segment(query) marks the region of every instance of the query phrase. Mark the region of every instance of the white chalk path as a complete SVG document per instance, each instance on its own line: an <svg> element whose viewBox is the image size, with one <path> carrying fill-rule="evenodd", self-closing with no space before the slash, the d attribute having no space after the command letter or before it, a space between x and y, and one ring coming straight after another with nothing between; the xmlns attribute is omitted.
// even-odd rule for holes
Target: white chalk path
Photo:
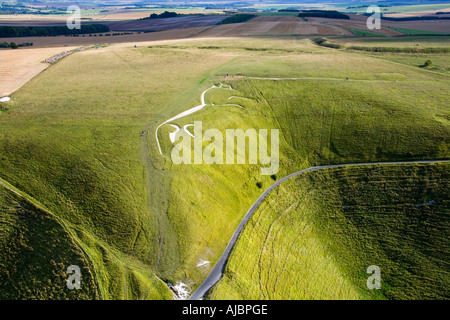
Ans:
<svg viewBox="0 0 450 320"><path fill-rule="evenodd" d="M205 260L201 259L196 266L199 267L210 264L210 261Z"/></svg>
<svg viewBox="0 0 450 320"><path fill-rule="evenodd" d="M205 90L201 95L201 104L197 106L180 113L173 117L167 120L162 123L156 128L155 133L156 140L160 154L162 155L162 152L158 137L158 130L160 127L173 121L189 115L199 111L208 105L205 101L205 96L206 92L212 89L217 88L222 88L230 90L233 90L230 85L226 85L220 84L220 86L213 86ZM194 137L187 129L187 127L192 126L194 124L190 124L183 126L183 129L180 129L180 127L174 124L170 124L176 131L169 133L169 137L172 143L176 142L175 141L176 135L179 130L183 130L188 134L193 137ZM244 108L237 104L225 104L220 106L236 106L242 108Z"/></svg>
<svg viewBox="0 0 450 320"><path fill-rule="evenodd" d="M232 96L228 98L228 100L235 99L241 99L250 100L254 100L249 98L237 96Z"/></svg>
<svg viewBox="0 0 450 320"><path fill-rule="evenodd" d="M189 130L187 130L188 127L193 126L195 125L193 124L188 124L184 126L183 125L183 130L189 135L194 138L196 137L192 134L191 134Z"/></svg>
<svg viewBox="0 0 450 320"><path fill-rule="evenodd" d="M180 129L179 126L172 124L169 125L176 129L177 130L169 133L169 137L172 143L176 142L175 141L176 134L177 134Z"/></svg>
<svg viewBox="0 0 450 320"><path fill-rule="evenodd" d="M171 126L176 129L175 130L175 131L169 133L169 137L172 143L174 143L176 138L176 134L181 130L185 131L190 136L195 138L193 134L189 131L188 132L187 127L192 126L194 125L192 124L188 124L184 126L183 126L182 130L178 125L172 124L168 124Z"/></svg>
<svg viewBox="0 0 450 320"><path fill-rule="evenodd" d="M244 108L243 107L237 104L222 104L218 105L212 104L214 106L235 106L240 108Z"/></svg>
<svg viewBox="0 0 450 320"><path fill-rule="evenodd" d="M190 291L189 293L187 285L180 281L181 282L177 282L175 286L173 286L173 289L177 295L178 299L181 300L187 300L190 295Z"/></svg>

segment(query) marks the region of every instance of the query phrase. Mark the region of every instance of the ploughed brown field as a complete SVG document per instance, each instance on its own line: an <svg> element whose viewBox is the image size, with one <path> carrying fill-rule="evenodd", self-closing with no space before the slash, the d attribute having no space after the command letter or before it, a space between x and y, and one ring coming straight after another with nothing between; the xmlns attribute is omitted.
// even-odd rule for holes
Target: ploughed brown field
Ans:
<svg viewBox="0 0 450 320"><path fill-rule="evenodd" d="M195 36L195 35L209 27L198 27L194 28L178 29L158 32L141 33L133 32L132 34L112 36L105 36L104 34L90 37L88 35L76 37L68 36L44 37L24 37L4 38L0 38L0 42L4 41L9 42L22 43L29 42L33 42L33 48L42 47L54 47L75 46L92 45L96 44L133 42L137 44L144 41L152 41L170 39L178 39ZM3 50L12 50L10 49L0 49L0 57ZM23 50L27 50L27 48L21 48L13 51ZM108 32L111 34L114 32Z"/></svg>
<svg viewBox="0 0 450 320"><path fill-rule="evenodd" d="M179 29L214 25L226 18L228 15L190 15L178 17L159 19L132 20L116 21L102 21L101 23L109 26L112 31L162 31L174 29Z"/></svg>
<svg viewBox="0 0 450 320"><path fill-rule="evenodd" d="M422 21L413 21L391 22L393 21L385 22L383 21L386 25L397 28L401 28L417 30L429 31L446 33L450 33L450 20L426 20Z"/></svg>
<svg viewBox="0 0 450 320"><path fill-rule="evenodd" d="M189 15L172 18L156 19L146 19L142 20L138 19L117 21L100 20L84 21L80 22L87 24L100 23L109 26L111 31L160 31L198 27L207 26L211 26L216 24L227 17L229 15ZM66 17L62 20L0 20L0 26L66 26Z"/></svg>
<svg viewBox="0 0 450 320"><path fill-rule="evenodd" d="M295 16L261 16L244 23L215 25L228 15L194 15L162 19L133 20L111 21L104 20L98 21L89 21L89 23L100 23L108 25L112 32L154 32L198 28L203 27L203 29L197 29L193 34L203 37L265 36L294 35L306 36L313 35L331 36L336 35L352 35L351 29L367 30L366 23L367 17L353 14L349 14L350 20L315 18L309 18L305 21ZM450 20L402 21L398 22L382 20L382 30L373 30L379 33L394 36L403 34L389 27L441 32L450 32ZM89 44L103 42L113 43L117 42L140 41L152 40L154 36L141 36L133 35L133 38L127 37L114 36L102 41L87 40L82 37L56 37L56 40L49 41L45 40L42 44L47 45ZM65 22L48 20L44 21L18 20L12 21L0 20L0 25L50 26L59 25L65 25ZM177 37L170 33L169 39L184 37L187 35L192 36L190 32L179 31L182 36ZM41 45L41 39L33 41L29 38L22 38L24 42L32 42L36 45ZM162 37L155 36L158 40Z"/></svg>

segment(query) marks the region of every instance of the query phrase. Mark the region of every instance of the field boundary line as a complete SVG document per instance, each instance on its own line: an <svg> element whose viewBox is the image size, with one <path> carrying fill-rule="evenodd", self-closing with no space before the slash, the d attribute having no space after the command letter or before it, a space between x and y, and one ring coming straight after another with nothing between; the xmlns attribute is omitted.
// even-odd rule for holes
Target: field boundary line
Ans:
<svg viewBox="0 0 450 320"><path fill-rule="evenodd" d="M361 82L407 82L405 83L412 82L436 82L436 80L399 80L401 81L395 80L372 79L360 79L332 78L310 77L288 77L284 78L278 77L269 77L271 78L249 76L248 79L261 80L283 81L306 80L313 80L334 81L338 81ZM397 63L403 66L407 66L400 63ZM388 59L383 61L389 61ZM443 73L439 75L444 75ZM443 80L446 81L448 80Z"/></svg>

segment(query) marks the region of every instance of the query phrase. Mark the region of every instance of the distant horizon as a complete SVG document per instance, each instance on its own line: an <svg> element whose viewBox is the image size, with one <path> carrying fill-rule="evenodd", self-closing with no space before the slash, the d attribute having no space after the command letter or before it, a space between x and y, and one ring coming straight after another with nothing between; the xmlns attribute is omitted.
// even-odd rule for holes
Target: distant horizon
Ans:
<svg viewBox="0 0 450 320"><path fill-rule="evenodd" d="M166 0L145 0L141 1L125 0L80 0L76 1L66 0L20 0L16 1L0 1L0 4L17 3L41 4L50 3L67 3L100 4L115 4L119 5L128 4L140 4L144 5L148 4L169 3L192 4L225 3L246 3L265 4L263 3L272 4L314 4L312 3L322 4L339 3L344 4L353 3L357 4L359 3L363 4L376 3L387 3L411 5L429 4L430 3L440 4L449 3L449 1L437 0L380 0L376 1L352 0L347 1L339 0L316 1L308 0L299 1L295 0L246 0L242 1L236 0L208 0L188 1Z"/></svg>

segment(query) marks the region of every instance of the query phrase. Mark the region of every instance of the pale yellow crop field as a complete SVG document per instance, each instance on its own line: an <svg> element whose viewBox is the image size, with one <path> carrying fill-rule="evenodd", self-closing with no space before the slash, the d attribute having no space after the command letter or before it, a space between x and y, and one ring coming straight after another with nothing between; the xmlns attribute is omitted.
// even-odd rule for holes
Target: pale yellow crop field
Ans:
<svg viewBox="0 0 450 320"><path fill-rule="evenodd" d="M13 50L11 49L6 49L0 50L0 96L6 96L11 94L21 87L42 71L47 68L49 64L40 62L43 60L58 53L76 48L77 47L52 47L48 48L34 48Z"/></svg>

